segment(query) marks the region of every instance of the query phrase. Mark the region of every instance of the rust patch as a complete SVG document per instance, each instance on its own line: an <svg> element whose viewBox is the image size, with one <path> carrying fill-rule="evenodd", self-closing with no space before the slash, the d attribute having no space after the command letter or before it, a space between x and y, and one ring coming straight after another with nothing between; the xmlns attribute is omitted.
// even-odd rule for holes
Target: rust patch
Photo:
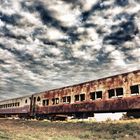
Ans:
<svg viewBox="0 0 140 140"><path fill-rule="evenodd" d="M109 112L122 111L126 111L140 109L140 96L136 96L138 97L129 97L117 99L113 99L100 101L86 102L86 101L81 103L67 104L60 105L47 107L39 107L37 111L39 113L44 114L42 113L53 114L57 114L61 113L66 114L66 113L83 112Z"/></svg>

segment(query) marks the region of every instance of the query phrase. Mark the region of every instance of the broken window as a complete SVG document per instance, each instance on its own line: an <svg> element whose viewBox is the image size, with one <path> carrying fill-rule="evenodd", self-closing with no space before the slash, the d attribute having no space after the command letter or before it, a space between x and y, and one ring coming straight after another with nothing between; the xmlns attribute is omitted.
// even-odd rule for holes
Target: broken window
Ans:
<svg viewBox="0 0 140 140"><path fill-rule="evenodd" d="M95 92L91 92L90 94L90 98L91 100L102 99L102 91L97 91Z"/></svg>
<svg viewBox="0 0 140 140"><path fill-rule="evenodd" d="M41 99L38 95L37 101L39 102Z"/></svg>
<svg viewBox="0 0 140 140"><path fill-rule="evenodd" d="M109 96L109 98L118 97L122 97L123 95L123 88L121 87L119 88L117 88L108 90Z"/></svg>
<svg viewBox="0 0 140 140"><path fill-rule="evenodd" d="M91 100L95 100L95 92L91 92L90 94L90 98Z"/></svg>
<svg viewBox="0 0 140 140"><path fill-rule="evenodd" d="M56 98L55 101L56 104L59 104L59 98Z"/></svg>
<svg viewBox="0 0 140 140"><path fill-rule="evenodd" d="M137 85L133 85L135 86L130 86L131 92L131 94L139 94L139 86Z"/></svg>
<svg viewBox="0 0 140 140"><path fill-rule="evenodd" d="M85 99L85 94L80 94L80 101L84 101Z"/></svg>
<svg viewBox="0 0 140 140"><path fill-rule="evenodd" d="M45 106L45 100L43 100L42 105Z"/></svg>
<svg viewBox="0 0 140 140"><path fill-rule="evenodd" d="M18 106L18 103L16 101L15 106Z"/></svg>
<svg viewBox="0 0 140 140"><path fill-rule="evenodd" d="M116 96L118 96L118 97L123 95L123 88L116 88Z"/></svg>
<svg viewBox="0 0 140 140"><path fill-rule="evenodd" d="M65 103L66 103L66 96L64 97L62 97L62 102Z"/></svg>
<svg viewBox="0 0 140 140"><path fill-rule="evenodd" d="M27 103L27 99L26 98L25 103Z"/></svg>
<svg viewBox="0 0 140 140"><path fill-rule="evenodd" d="M65 103L70 103L71 101L71 96L64 96L66 97L62 97L62 102Z"/></svg>
<svg viewBox="0 0 140 140"><path fill-rule="evenodd" d="M59 98L53 98L52 101L53 106L55 104L59 104Z"/></svg>
<svg viewBox="0 0 140 140"><path fill-rule="evenodd" d="M110 98L115 96L115 92L114 89L110 89L109 91L108 89L109 97Z"/></svg>
<svg viewBox="0 0 140 140"><path fill-rule="evenodd" d="M84 101L85 99L85 94L81 94L79 95L75 95L75 101Z"/></svg>
<svg viewBox="0 0 140 140"><path fill-rule="evenodd" d="M79 101L79 95L75 95L75 101Z"/></svg>
<svg viewBox="0 0 140 140"><path fill-rule="evenodd" d="M96 99L102 99L102 91L97 91L96 94Z"/></svg>
<svg viewBox="0 0 140 140"><path fill-rule="evenodd" d="M20 102L19 103L18 101L17 106L20 106Z"/></svg>
<svg viewBox="0 0 140 140"><path fill-rule="evenodd" d="M67 96L67 103L71 103L71 96Z"/></svg>
<svg viewBox="0 0 140 140"><path fill-rule="evenodd" d="M52 103L54 106L55 102L55 98L52 99Z"/></svg>
<svg viewBox="0 0 140 140"><path fill-rule="evenodd" d="M48 106L49 104L49 99L45 99L47 100L43 100L43 106Z"/></svg>

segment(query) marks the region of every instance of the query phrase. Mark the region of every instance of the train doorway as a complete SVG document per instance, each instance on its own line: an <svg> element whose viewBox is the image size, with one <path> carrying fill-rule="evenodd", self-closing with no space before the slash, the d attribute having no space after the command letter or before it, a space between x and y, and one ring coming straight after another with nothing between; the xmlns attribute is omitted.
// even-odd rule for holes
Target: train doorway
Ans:
<svg viewBox="0 0 140 140"><path fill-rule="evenodd" d="M30 109L30 113L31 117L35 117L36 113L36 97L32 96L31 99Z"/></svg>

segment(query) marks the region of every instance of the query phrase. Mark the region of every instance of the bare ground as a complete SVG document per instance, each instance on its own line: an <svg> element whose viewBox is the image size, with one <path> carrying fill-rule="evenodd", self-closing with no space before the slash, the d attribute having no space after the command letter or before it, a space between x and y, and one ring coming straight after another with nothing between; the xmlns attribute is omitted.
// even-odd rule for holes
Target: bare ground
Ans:
<svg viewBox="0 0 140 140"><path fill-rule="evenodd" d="M75 121L55 122L46 121L24 120L20 120L4 119L0 119L0 140L139 140L140 138L140 119L134 120L113 121L100 122L86 121Z"/></svg>

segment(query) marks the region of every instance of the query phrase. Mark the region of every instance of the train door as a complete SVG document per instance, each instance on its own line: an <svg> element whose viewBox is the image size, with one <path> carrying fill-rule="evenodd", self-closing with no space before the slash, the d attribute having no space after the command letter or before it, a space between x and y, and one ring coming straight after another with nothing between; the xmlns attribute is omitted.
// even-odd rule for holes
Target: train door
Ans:
<svg viewBox="0 0 140 140"><path fill-rule="evenodd" d="M35 98L32 94L31 100L30 109L30 114L31 116L35 116L36 114L36 96Z"/></svg>

